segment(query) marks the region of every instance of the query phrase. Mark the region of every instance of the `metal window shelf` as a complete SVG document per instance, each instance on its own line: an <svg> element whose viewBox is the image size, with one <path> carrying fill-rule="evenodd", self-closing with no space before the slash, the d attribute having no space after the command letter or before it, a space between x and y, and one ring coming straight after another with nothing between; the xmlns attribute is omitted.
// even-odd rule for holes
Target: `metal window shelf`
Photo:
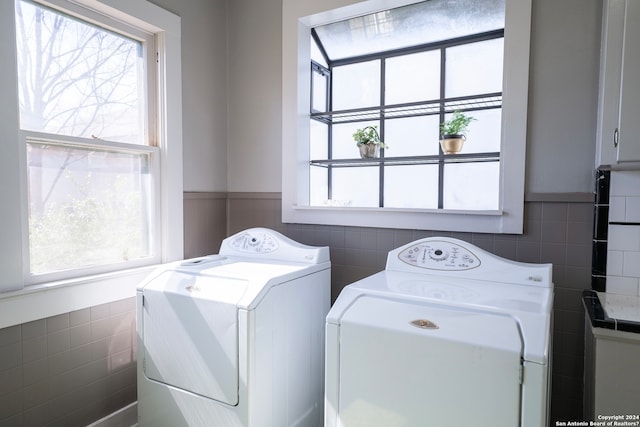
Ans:
<svg viewBox="0 0 640 427"><path fill-rule="evenodd" d="M443 100L435 100L423 102L400 104L387 106L344 110L324 112L312 112L309 116L313 119L332 123L334 124L372 120L432 115L443 113L451 113L457 110L466 111L472 111L501 108L502 104L502 93L499 92L470 97L451 98Z"/></svg>
<svg viewBox="0 0 640 427"><path fill-rule="evenodd" d="M322 167L353 167L376 166L382 165L387 166L418 165L428 165L432 164L436 165L441 162L446 163L467 163L496 162L500 161L500 152L486 152L484 153L477 153L455 154L441 156L437 155L423 156L399 157L359 158L345 159L332 159L312 160L308 163L313 166Z"/></svg>

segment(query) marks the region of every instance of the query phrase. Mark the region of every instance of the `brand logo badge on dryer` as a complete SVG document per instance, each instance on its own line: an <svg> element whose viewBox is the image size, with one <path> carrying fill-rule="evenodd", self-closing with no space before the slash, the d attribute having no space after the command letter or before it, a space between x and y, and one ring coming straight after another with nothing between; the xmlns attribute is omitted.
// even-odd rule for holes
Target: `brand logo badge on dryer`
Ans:
<svg viewBox="0 0 640 427"><path fill-rule="evenodd" d="M418 319L411 322L409 323L412 325L419 328L424 329L439 329L439 326L429 320L423 319Z"/></svg>

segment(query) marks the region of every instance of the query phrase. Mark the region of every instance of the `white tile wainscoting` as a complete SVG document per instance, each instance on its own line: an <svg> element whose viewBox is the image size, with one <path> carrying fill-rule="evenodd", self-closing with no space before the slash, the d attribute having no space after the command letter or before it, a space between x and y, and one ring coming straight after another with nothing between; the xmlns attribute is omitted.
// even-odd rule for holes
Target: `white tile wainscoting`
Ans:
<svg viewBox="0 0 640 427"><path fill-rule="evenodd" d="M608 245L607 249L606 292L616 294L634 296L640 296L640 171L612 171L610 180Z"/></svg>

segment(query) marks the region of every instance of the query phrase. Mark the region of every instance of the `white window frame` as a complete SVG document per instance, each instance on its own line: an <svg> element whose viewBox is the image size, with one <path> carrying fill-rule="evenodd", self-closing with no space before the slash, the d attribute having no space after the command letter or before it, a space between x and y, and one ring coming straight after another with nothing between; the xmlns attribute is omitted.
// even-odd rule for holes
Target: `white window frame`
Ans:
<svg viewBox="0 0 640 427"><path fill-rule="evenodd" d="M154 265L36 284L29 286L27 196L26 145L19 127L18 102L18 83L16 69L15 16L13 1L2 1L0 5L0 55L3 59L3 65L0 69L0 89L4 95L0 108L0 165L0 198L0 251L3 255L0 259L0 328L11 325L134 296L136 286ZM182 89L181 84L181 18L144 0L60 0L38 1L46 6L63 6L77 10L77 4L97 14L134 26L154 35L156 47L156 111L151 113L155 118L155 147L145 148L156 152L161 171L154 177L158 191L158 229L154 238L159 240L160 256L151 263L166 262L183 259Z"/></svg>
<svg viewBox="0 0 640 427"><path fill-rule="evenodd" d="M523 233L525 165L531 14L531 0L506 0L501 147L500 209L493 211L472 211L415 209L318 207L309 205L309 154L310 28L383 10L415 3L415 0L372 0L361 2L350 0L323 2L308 0L283 0L283 75L282 162L282 220L286 223L300 223L376 227L496 233Z"/></svg>

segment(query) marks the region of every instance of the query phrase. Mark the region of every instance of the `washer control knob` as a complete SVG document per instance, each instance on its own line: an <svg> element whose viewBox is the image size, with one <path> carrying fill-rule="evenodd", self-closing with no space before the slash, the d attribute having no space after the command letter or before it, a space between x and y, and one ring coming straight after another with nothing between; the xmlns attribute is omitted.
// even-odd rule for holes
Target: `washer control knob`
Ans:
<svg viewBox="0 0 640 427"><path fill-rule="evenodd" d="M448 252L441 249L433 249L429 254L430 258L437 261L441 261L447 259L449 255L449 253Z"/></svg>

